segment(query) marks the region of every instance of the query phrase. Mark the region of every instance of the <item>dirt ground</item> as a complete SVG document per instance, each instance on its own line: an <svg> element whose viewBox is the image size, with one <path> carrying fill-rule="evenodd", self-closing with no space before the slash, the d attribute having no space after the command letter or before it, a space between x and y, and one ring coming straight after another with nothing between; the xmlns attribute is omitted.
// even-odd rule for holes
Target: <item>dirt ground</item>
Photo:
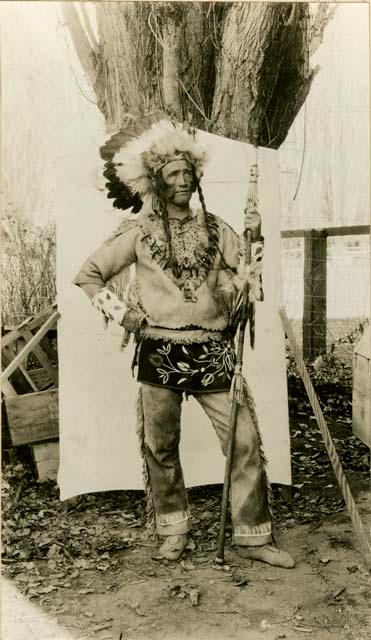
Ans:
<svg viewBox="0 0 371 640"><path fill-rule="evenodd" d="M344 511L310 524L281 529L277 541L295 556L298 565L291 571L240 559L228 544L224 570L213 565L214 550L207 552L197 544L197 530L188 550L180 562L172 563L159 559L156 544L144 541L143 529L119 526L117 539L127 543L127 549L105 552L93 566L77 558L70 567L50 573L39 564L40 582L32 581L27 596L39 605L41 622L46 613L73 639L122 640L182 640L186 638L193 640L214 640L295 639L308 636L317 640L365 640L371 636L369 616L370 574L365 570L355 545L348 516ZM371 523L371 501L369 496L360 494L357 500L364 520ZM31 577L27 567L15 575L15 582L21 590ZM91 517L97 527L107 524L107 513ZM78 516L76 512L66 516L73 528ZM2 636L2 640L16 640L15 636ZM50 640L47 636L39 636L37 640ZM3 617L12 612L8 608ZM34 637L28 632L27 640Z"/></svg>
<svg viewBox="0 0 371 640"><path fill-rule="evenodd" d="M217 487L209 487L190 491L191 508L194 514L194 535L182 559L174 564L159 558L156 544L138 523L142 500L138 491L124 497L131 502L131 512L112 509L111 501L96 508L97 496L76 504L75 510L59 514L59 531L69 531L65 539L45 527L39 539L40 557L5 565L5 573L12 578L12 584L31 602L37 605L41 623L50 620L57 624L63 640L163 640L207 640L295 639L309 636L318 640L367 640L371 633L369 614L370 575L363 565L348 515L344 510L324 517L320 514L308 524L292 523L293 517L278 527L277 542L292 553L298 563L294 570L286 570L239 558L228 538L226 549L226 566L222 569L214 564L216 523L210 526L210 510L218 503ZM2 636L2 640L49 640L55 637L37 628L33 636L28 625L24 631ZM362 491L356 498L364 524L371 524L371 494ZM6 622L14 624L21 609L9 606L2 612ZM73 539L83 553L73 556ZM38 512L39 522L48 514ZM81 543L85 534L90 546Z"/></svg>
<svg viewBox="0 0 371 640"><path fill-rule="evenodd" d="M228 640L269 640L311 638L318 640L365 640L371 637L371 626L369 618L370 574L364 567L353 528L311 411L299 390L293 387L290 397L293 488L291 496L280 487L274 486L275 529L278 544L295 556L297 567L291 571L238 558L227 527L226 567L217 567L214 562L222 486L200 487L188 491L193 520L193 534L183 558L174 564L158 557L157 544L145 530L143 493L134 491L93 494L77 498L66 511L59 501L58 490L54 482L41 483L35 480L26 464L8 465L4 468L2 488L3 520L3 574L6 582L2 640ZM371 496L369 490L369 460L367 448L352 435L348 398L334 392L332 407L327 413L329 427L357 503L367 535L371 538Z"/></svg>
<svg viewBox="0 0 371 640"><path fill-rule="evenodd" d="M187 554L184 560L175 566L152 559L155 549L147 548L134 549L127 553L113 580L107 574L98 594L72 595L57 616L62 624L84 631L88 637L107 638L139 639L163 639L224 640L228 638L251 640L261 637L271 640L281 638L293 639L310 635L318 640L337 639L362 640L370 637L371 627L367 622L369 613L369 583L367 574L360 565L360 558L353 548L348 519L341 514L329 520L318 529L311 531L311 527L303 526L281 534L282 545L291 550L298 563L296 570L288 571L241 560L232 552L227 553L228 571L215 570L209 563L210 559L194 551ZM90 636L88 631L106 623L108 628ZM197 606L191 604L192 591L199 593ZM96 588L97 584L93 574L91 584ZM91 583L87 576L86 587Z"/></svg>

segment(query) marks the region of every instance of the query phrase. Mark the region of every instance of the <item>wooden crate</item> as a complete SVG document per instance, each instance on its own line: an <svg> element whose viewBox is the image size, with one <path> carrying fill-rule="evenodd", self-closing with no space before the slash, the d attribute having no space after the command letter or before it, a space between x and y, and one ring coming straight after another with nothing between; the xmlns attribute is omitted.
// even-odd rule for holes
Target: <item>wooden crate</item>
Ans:
<svg viewBox="0 0 371 640"><path fill-rule="evenodd" d="M33 445L32 448L38 476L39 480L44 481L48 479L55 480L57 479L59 464L59 442L46 442Z"/></svg>
<svg viewBox="0 0 371 640"><path fill-rule="evenodd" d="M47 334L55 330L59 315L55 304L35 315L30 317L2 337L1 353L5 368L1 375L2 392L6 409L6 425L9 430L12 446L31 445L39 479L56 478L59 461L58 443L48 441L58 439L59 431L58 402L58 369L57 365L58 355L56 349L50 341ZM28 360L31 355L39 362L39 369L28 370Z"/></svg>
<svg viewBox="0 0 371 640"><path fill-rule="evenodd" d="M48 440L59 437L58 394L58 389L53 389L36 393L5 397L5 402L10 433L13 445L16 446Z"/></svg>
<svg viewBox="0 0 371 640"><path fill-rule="evenodd" d="M1 375L2 394L6 397L27 394L31 391L37 392L51 386L58 387L57 351L48 339L47 334L54 329L59 316L56 305L52 306L36 315L29 318L2 338L1 345L2 358L5 368ZM27 361L30 354L38 361L44 373L39 381L43 388L39 388L27 369Z"/></svg>
<svg viewBox="0 0 371 640"><path fill-rule="evenodd" d="M37 388L41 391L48 387L52 386L48 373L42 368L37 368L39 369L34 369L27 372L29 376L35 384ZM53 368L57 370L57 367L53 367Z"/></svg>

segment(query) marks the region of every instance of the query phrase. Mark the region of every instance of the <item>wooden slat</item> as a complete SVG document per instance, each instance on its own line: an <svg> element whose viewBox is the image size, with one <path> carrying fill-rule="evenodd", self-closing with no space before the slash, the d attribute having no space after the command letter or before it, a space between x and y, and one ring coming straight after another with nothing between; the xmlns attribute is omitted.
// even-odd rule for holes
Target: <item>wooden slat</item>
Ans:
<svg viewBox="0 0 371 640"><path fill-rule="evenodd" d="M30 341L14 359L8 366L4 371L1 376L1 385L3 382L3 380L7 380L12 373L18 368L19 364L24 360L25 356L29 354L39 342L41 339L56 322L59 316L59 314L56 310L52 315L44 324L39 330L33 337Z"/></svg>
<svg viewBox="0 0 371 640"><path fill-rule="evenodd" d="M38 462L51 459L51 458L55 459L59 459L59 442L55 441L50 442L46 442L32 445L35 461Z"/></svg>
<svg viewBox="0 0 371 640"><path fill-rule="evenodd" d="M39 480L43 481L49 479L56 480L59 466L59 442L47 442L45 443L36 444L32 446L37 472Z"/></svg>
<svg viewBox="0 0 371 640"><path fill-rule="evenodd" d="M48 440L58 437L59 433L58 400L58 389L51 390L5 398L6 407L9 427L13 444L15 446Z"/></svg>
<svg viewBox="0 0 371 640"><path fill-rule="evenodd" d="M5 380L1 382L1 391L4 396L4 397L8 397L17 396L17 392L14 388L9 380Z"/></svg>
<svg viewBox="0 0 371 640"><path fill-rule="evenodd" d="M50 378L44 369L40 368L38 369L32 369L27 372L30 377L36 385L39 391L41 391L47 387L51 386Z"/></svg>
<svg viewBox="0 0 371 640"><path fill-rule="evenodd" d="M41 312L35 316L31 316L30 319L25 320L22 324L5 335L1 337L2 346L6 346L10 344L16 340L22 337L21 329L26 326L31 331L44 324L51 315L57 311L56 304L49 307Z"/></svg>
<svg viewBox="0 0 371 640"><path fill-rule="evenodd" d="M30 385L33 390L33 391L37 392L41 390L38 387L34 381L26 370L21 364L19 367L19 369L23 375Z"/></svg>
<svg viewBox="0 0 371 640"><path fill-rule="evenodd" d="M58 360L58 353L57 349L53 344L49 338L48 336L44 336L40 342L40 346L43 348L47 355L50 361L55 362L59 361Z"/></svg>
<svg viewBox="0 0 371 640"><path fill-rule="evenodd" d="M38 478L41 482L49 479L56 480L59 466L59 447L57 442L48 442L47 443L43 443L32 445L33 454Z"/></svg>
<svg viewBox="0 0 371 640"><path fill-rule="evenodd" d="M59 460L56 458L50 459L38 462L36 462L37 476L40 481L53 480L57 480L58 471L59 467Z"/></svg>
<svg viewBox="0 0 371 640"><path fill-rule="evenodd" d="M370 233L370 225L354 225L352 226L328 227L321 229L304 229L282 230L281 233L281 238L303 238L305 234L311 231L320 231L324 232L326 236L330 237L338 236L361 235L366 235Z"/></svg>
<svg viewBox="0 0 371 640"><path fill-rule="evenodd" d="M44 369L48 374L57 387L58 384L58 371L51 363L46 353L42 347L38 344L33 347L32 351ZM22 334L29 345L34 336L29 329L22 329Z"/></svg>
<svg viewBox="0 0 371 640"><path fill-rule="evenodd" d="M13 392L9 394L4 389L4 381L2 384L2 389L5 395L15 395L19 394L30 393L33 389L33 387L24 375L22 370L18 367L12 374L8 381L13 388ZM16 357L16 353L9 347L3 348L1 353L2 359L2 363L3 367L7 367L12 361Z"/></svg>
<svg viewBox="0 0 371 640"><path fill-rule="evenodd" d="M304 298L303 321L303 346L304 358L312 360L321 354L326 352L326 327L327 321L326 317L327 295L327 239L326 234L322 231L310 231L305 234L304 255Z"/></svg>

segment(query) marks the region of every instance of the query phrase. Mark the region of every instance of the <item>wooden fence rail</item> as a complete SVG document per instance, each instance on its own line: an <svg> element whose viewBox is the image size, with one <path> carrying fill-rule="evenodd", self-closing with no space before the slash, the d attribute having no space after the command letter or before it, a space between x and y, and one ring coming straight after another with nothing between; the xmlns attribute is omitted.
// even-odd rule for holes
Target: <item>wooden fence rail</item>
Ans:
<svg viewBox="0 0 371 640"><path fill-rule="evenodd" d="M312 360L326 351L327 299L327 237L333 237L370 234L370 225L355 225L351 226L329 227L321 229L298 229L281 231L281 239L304 238L304 299L302 332L303 338L303 354L305 359Z"/></svg>

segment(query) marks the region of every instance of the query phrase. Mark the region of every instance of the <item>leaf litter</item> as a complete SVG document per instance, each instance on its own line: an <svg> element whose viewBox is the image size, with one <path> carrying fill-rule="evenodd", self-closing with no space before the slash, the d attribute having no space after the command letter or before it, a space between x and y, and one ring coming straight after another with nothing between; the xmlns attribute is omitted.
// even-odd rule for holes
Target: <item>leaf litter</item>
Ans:
<svg viewBox="0 0 371 640"><path fill-rule="evenodd" d="M49 481L42 483L36 481L26 464L6 465L3 471L2 491L3 574L13 579L22 593L37 600L52 596L55 605L59 592L68 590L76 596L86 596L117 589L126 581L118 576L118 567L124 557L128 563L133 552L144 546L156 549L155 542L150 542L144 527L144 493L139 491L107 492L82 496L66 511L60 503L56 483ZM296 377L289 377L290 417L293 483L291 499L287 499L281 488L273 486L275 502L275 526L277 531L301 524L307 524L310 532L316 530L327 517L344 510L343 500L301 383ZM237 589L249 589L249 577L234 573L229 565L215 566L214 561L220 514L221 484L189 489L194 529L182 559L176 566L176 570L190 578L207 567L223 572L229 583ZM367 448L351 434L350 406L335 402L336 389L326 405L326 418L345 471L354 489L368 485L368 467ZM190 606L199 608L202 600L199 587L195 582L186 585L177 582L166 590L166 598L182 600ZM134 580L139 581L161 578L174 571L174 567L162 559L153 557L137 571ZM323 556L317 560L325 567L330 563L331 557ZM332 596L335 602L343 596L344 588ZM146 614L133 604L133 612L142 617ZM358 572L358 566L348 566L349 574ZM231 523L227 522L227 539L231 537ZM303 633L310 633L308 627L299 629ZM339 540L336 544L346 546L346 541ZM22 493L18 492L22 481Z"/></svg>

